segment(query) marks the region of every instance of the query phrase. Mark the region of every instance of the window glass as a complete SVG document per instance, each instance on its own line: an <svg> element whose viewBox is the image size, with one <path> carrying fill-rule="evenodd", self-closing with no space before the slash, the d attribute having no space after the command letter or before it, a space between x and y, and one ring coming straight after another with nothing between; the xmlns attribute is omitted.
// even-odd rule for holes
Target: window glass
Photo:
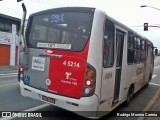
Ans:
<svg viewBox="0 0 160 120"><path fill-rule="evenodd" d="M138 36L133 34L134 33L129 32L128 35L128 55L127 60L129 65L133 64L137 64L145 62L146 60L147 53L146 48L146 41ZM131 39L133 39L133 43L132 41Z"/></svg>
<svg viewBox="0 0 160 120"><path fill-rule="evenodd" d="M138 44L137 37L134 37L134 49L137 49Z"/></svg>
<svg viewBox="0 0 160 120"><path fill-rule="evenodd" d="M154 64L154 55L153 50L154 48L152 44L151 47L151 63Z"/></svg>
<svg viewBox="0 0 160 120"><path fill-rule="evenodd" d="M144 52L145 48L145 41L143 39L142 42L141 48Z"/></svg>
<svg viewBox="0 0 160 120"><path fill-rule="evenodd" d="M128 64L133 64L134 62L135 51L134 48L135 47L134 44L134 39L135 41L134 36L130 31L128 34L128 57L127 58Z"/></svg>
<svg viewBox="0 0 160 120"><path fill-rule="evenodd" d="M140 51L136 50L135 54L135 58L134 62L137 63L141 62L140 61Z"/></svg>
<svg viewBox="0 0 160 120"><path fill-rule="evenodd" d="M114 23L113 23L109 20L107 18L105 25L104 40L103 56L103 63L104 67L109 67L113 66L114 62Z"/></svg>
<svg viewBox="0 0 160 120"><path fill-rule="evenodd" d="M11 33L12 31L12 25L8 23L5 23L5 32L7 32Z"/></svg>
<svg viewBox="0 0 160 120"><path fill-rule="evenodd" d="M137 48L139 51L140 47L140 38L137 38Z"/></svg>
<svg viewBox="0 0 160 120"><path fill-rule="evenodd" d="M134 36L132 34L128 34L128 47L129 49L133 49L133 44L134 46L133 42L134 44Z"/></svg>
<svg viewBox="0 0 160 120"><path fill-rule="evenodd" d="M0 31L4 31L4 23L0 22Z"/></svg>
<svg viewBox="0 0 160 120"><path fill-rule="evenodd" d="M141 52L141 61L144 62L146 61L146 52L142 51L144 52Z"/></svg>
<svg viewBox="0 0 160 120"><path fill-rule="evenodd" d="M134 62L134 58L135 50L131 49L128 49L128 64L133 64Z"/></svg>
<svg viewBox="0 0 160 120"><path fill-rule="evenodd" d="M91 33L92 22L93 18L93 14L88 12L69 12L65 11L67 12L60 12L43 14L37 15L32 17L28 22L29 26L27 29L26 33L26 38L28 47L46 49L44 48L56 49L74 51L82 51L84 48L88 40Z"/></svg>

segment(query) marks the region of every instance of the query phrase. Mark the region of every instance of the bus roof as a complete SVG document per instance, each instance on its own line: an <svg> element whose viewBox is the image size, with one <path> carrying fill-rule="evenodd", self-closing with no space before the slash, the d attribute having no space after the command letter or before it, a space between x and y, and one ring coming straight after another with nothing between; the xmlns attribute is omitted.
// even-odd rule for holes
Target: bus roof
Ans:
<svg viewBox="0 0 160 120"><path fill-rule="evenodd" d="M49 9L37 12L30 15L31 16L33 16L46 13L50 13L54 11L55 12L61 12L66 11L64 12L69 11L75 11L88 12L86 11L90 12L88 11L93 12L94 12L95 8L85 7L59 7L61 8L57 8Z"/></svg>

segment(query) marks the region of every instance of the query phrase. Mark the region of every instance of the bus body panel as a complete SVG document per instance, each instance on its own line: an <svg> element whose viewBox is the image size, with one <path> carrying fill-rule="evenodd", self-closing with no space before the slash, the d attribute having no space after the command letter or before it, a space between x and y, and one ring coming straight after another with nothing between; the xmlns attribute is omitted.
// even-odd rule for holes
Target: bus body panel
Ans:
<svg viewBox="0 0 160 120"><path fill-rule="evenodd" d="M30 48L32 49L28 49L28 64L27 62L28 66L27 64L26 69L24 72L24 84L34 87L38 89L40 89L46 91L47 91L47 87L45 83L45 80L48 78L49 66L50 59L49 58L45 58L38 55L41 53L42 54L46 52L43 50L38 49L34 49Z"/></svg>
<svg viewBox="0 0 160 120"><path fill-rule="evenodd" d="M28 97L42 101L46 102L42 99L42 95L49 97L50 98L52 98L56 101L53 103L48 102L50 104L64 109L67 110L74 112L77 114L82 115L80 116L91 117L96 117L96 113L94 112L97 112L98 98L96 95L90 96L92 97L86 97L88 98L83 97L79 99L75 99L68 97L66 97L54 94L50 94L49 92L45 92L34 88L29 86L24 85L22 81L20 81L21 95L25 96L23 97ZM72 105L72 103L74 104L78 104L76 105Z"/></svg>
<svg viewBox="0 0 160 120"><path fill-rule="evenodd" d="M106 73L111 73L114 75L114 71L116 71L112 68L110 69L106 68L104 72L103 66L103 62L102 64L103 58L103 49L104 31L104 27L106 16L106 14L100 11L96 10L95 13L94 21L93 22L91 38L89 49L87 62L94 66L96 70L96 88L95 93L98 97L100 100L98 104L99 104L98 112L99 111L97 116L100 117L107 113L103 111L110 111L111 109L111 104L112 99L110 99L113 95L113 90L111 90L115 88L113 86L114 84L114 77L112 79L108 80L103 79L106 75Z"/></svg>
<svg viewBox="0 0 160 120"><path fill-rule="evenodd" d="M144 65L145 64L137 64L133 65L128 65L126 69L126 77L127 81L126 79L126 84L127 86L125 87L129 89L130 85L133 84L135 85L134 91L135 93L142 88L142 84L144 80L144 74L146 73L143 73Z"/></svg>
<svg viewBox="0 0 160 120"><path fill-rule="evenodd" d="M145 76L145 80L144 84L148 82L149 80L150 75L151 75L153 70L151 72L151 51L152 47L151 49L151 44L147 43L148 48L147 46L148 51L147 49L148 52L147 53L146 63L145 68L146 66L146 70L145 73L146 71ZM152 78L153 77L151 77L151 78Z"/></svg>
<svg viewBox="0 0 160 120"><path fill-rule="evenodd" d="M102 83L101 92L101 97L100 106L99 110L101 111L111 111L113 98L114 89L115 77L115 67L111 67L113 68L103 69ZM108 77L111 75L113 77ZM101 112L103 113L105 112Z"/></svg>
<svg viewBox="0 0 160 120"><path fill-rule="evenodd" d="M61 95L80 99L79 98L81 97L83 88L84 78L86 67L86 62L88 53L88 49L89 41L84 50L85 51L75 53L73 52L67 52L55 51L55 54L60 55L61 55L61 58L53 58L55 57L50 58L49 77L48 77L51 81L50 85L48 85L48 91L51 92Z"/></svg>
<svg viewBox="0 0 160 120"><path fill-rule="evenodd" d="M103 46L102 47L103 39L103 29L104 25L105 15L104 13L98 10L95 10L94 20L93 22L92 29L91 33L92 32L90 39L91 40L90 43L88 54L87 62L93 66L96 70L96 88L95 93L98 97L99 99L100 97L100 91L102 86L101 85L102 69L102 58L103 58L102 54L103 54L102 50Z"/></svg>

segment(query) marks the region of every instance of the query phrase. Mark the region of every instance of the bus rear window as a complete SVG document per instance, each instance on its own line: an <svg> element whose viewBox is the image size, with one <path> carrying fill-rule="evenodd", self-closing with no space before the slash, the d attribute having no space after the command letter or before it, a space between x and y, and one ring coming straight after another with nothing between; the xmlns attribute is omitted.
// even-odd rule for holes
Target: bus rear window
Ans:
<svg viewBox="0 0 160 120"><path fill-rule="evenodd" d="M28 26L26 33L26 36L27 46L31 48L50 49L56 49L74 51L82 51L84 48L91 33L91 29L93 17L93 15L92 13L78 12L61 12L59 13L55 12L57 13L39 14L41 15L32 16L29 21Z"/></svg>

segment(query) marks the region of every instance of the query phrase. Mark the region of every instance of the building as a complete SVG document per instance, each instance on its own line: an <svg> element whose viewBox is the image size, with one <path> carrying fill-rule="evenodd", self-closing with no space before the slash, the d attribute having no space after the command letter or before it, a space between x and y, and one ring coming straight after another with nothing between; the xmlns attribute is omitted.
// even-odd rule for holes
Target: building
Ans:
<svg viewBox="0 0 160 120"><path fill-rule="evenodd" d="M18 63L18 43L19 45L18 39L18 35L20 27L21 20L17 18L2 14L0 14L0 66L17 65Z"/></svg>

